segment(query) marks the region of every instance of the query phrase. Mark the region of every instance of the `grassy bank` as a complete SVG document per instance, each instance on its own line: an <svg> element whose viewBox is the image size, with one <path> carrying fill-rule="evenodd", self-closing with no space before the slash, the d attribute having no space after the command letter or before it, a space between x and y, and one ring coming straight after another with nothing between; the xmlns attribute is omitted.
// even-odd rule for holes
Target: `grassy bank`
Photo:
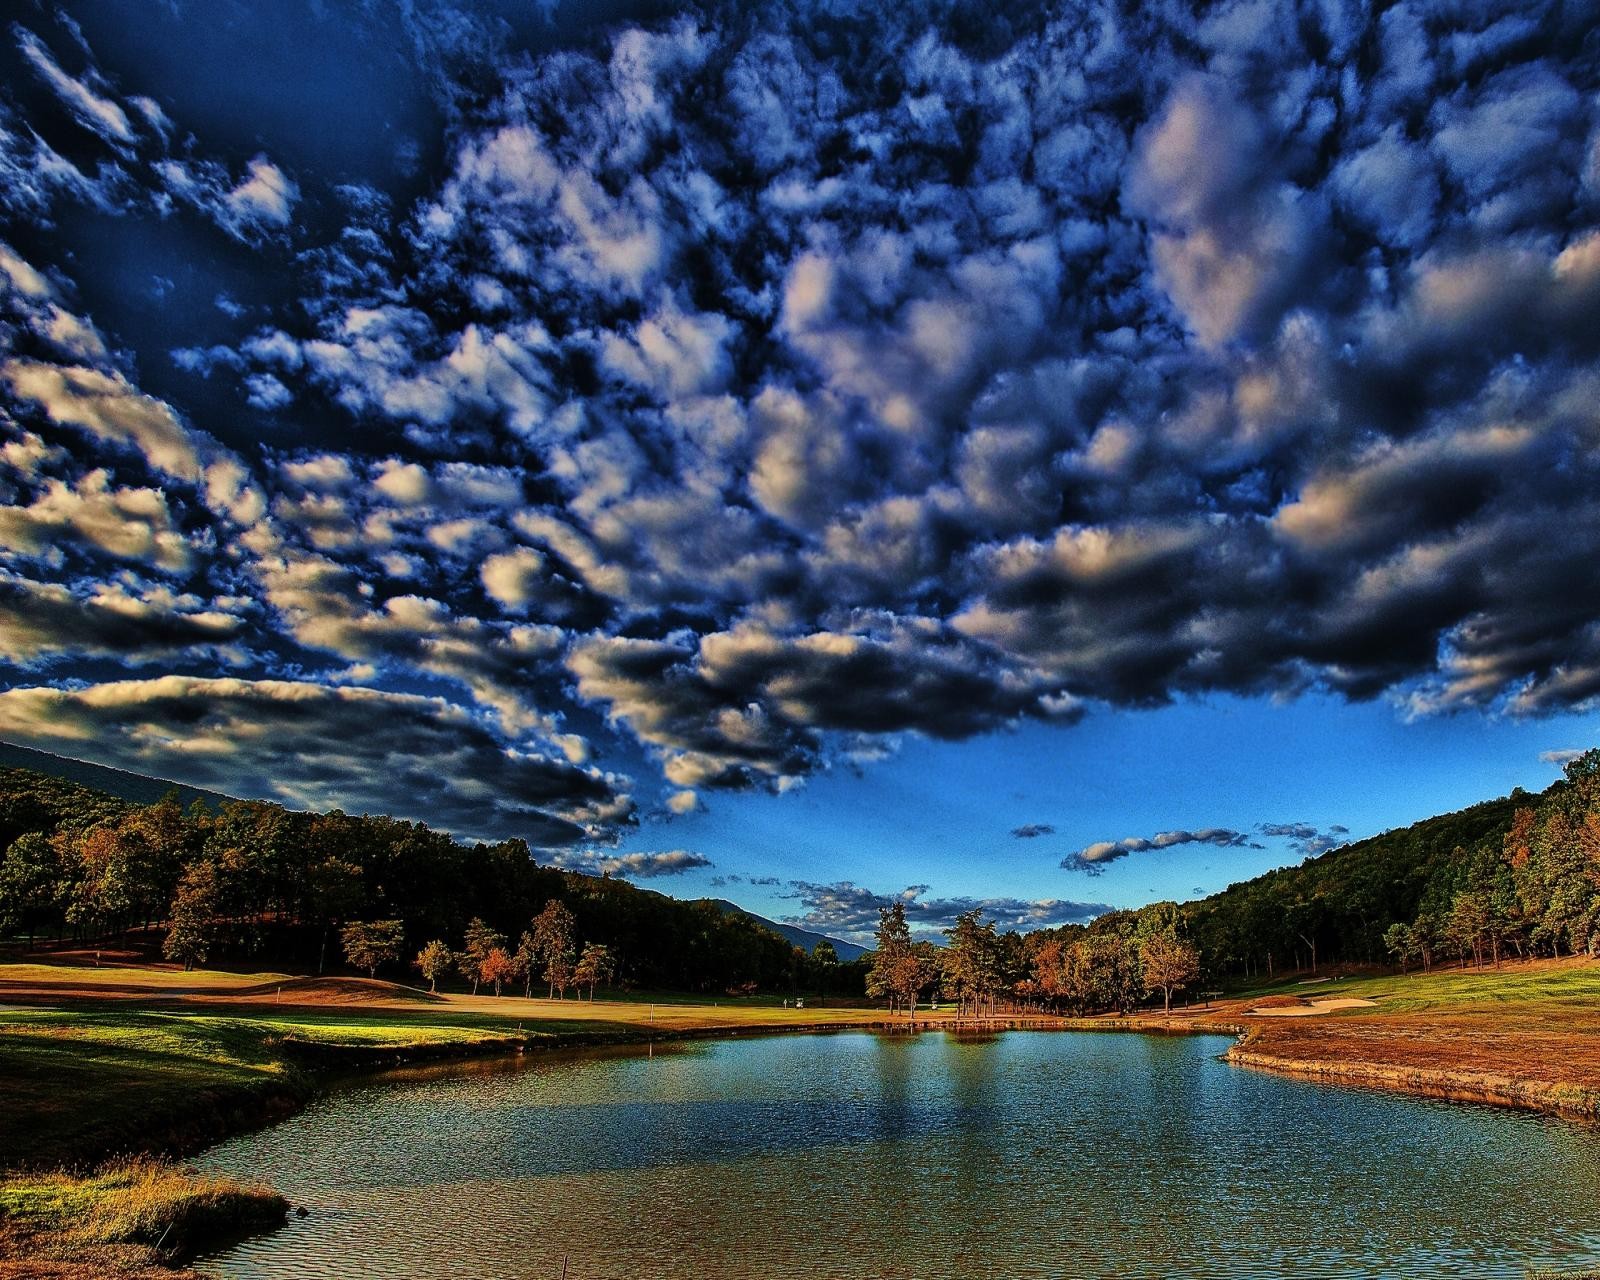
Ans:
<svg viewBox="0 0 1600 1280"><path fill-rule="evenodd" d="M1579 1119L1600 1119L1600 966L1585 960L1507 964L1500 969L1450 970L1333 982L1313 987L1295 984L1260 993L1255 1008L1275 997L1308 1003L1335 997L1372 1003L1309 1017L1246 1015L1247 1032L1227 1057L1238 1065L1314 1079L1548 1112Z"/></svg>
<svg viewBox="0 0 1600 1280"><path fill-rule="evenodd" d="M19 1174L0 1179L0 1276L59 1277L63 1280L109 1276L174 1278L171 1265L201 1249L281 1224L289 1207L284 1199L267 1187L177 1169L152 1160L114 1162L90 1176L55 1173Z"/></svg>

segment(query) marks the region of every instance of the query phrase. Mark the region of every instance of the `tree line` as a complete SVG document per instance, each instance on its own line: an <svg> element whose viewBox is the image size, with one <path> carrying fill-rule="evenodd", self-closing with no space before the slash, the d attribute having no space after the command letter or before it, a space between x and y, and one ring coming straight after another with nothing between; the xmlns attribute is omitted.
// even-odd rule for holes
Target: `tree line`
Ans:
<svg viewBox="0 0 1600 1280"><path fill-rule="evenodd" d="M866 992L913 1018L922 999L953 1001L959 1017L992 1017L1003 1011L1026 1008L1078 1015L1110 1011L1127 1012L1158 993L1169 1012L1173 995L1191 987L1202 974L1200 951L1184 936L1185 922L1176 904L1162 902L1133 911L1112 912L1089 923L1027 933L1000 930L978 907L957 917L942 947L911 935L902 902L881 910L875 949L867 955Z"/></svg>
<svg viewBox="0 0 1600 1280"><path fill-rule="evenodd" d="M1268 978L1287 971L1316 971L1330 964L1486 964L1506 956L1553 957L1600 952L1600 750L1592 750L1564 765L1564 777L1538 796L1522 791L1350 844L1292 867L1275 870L1182 908L1187 934L1205 954L1214 976Z"/></svg>
<svg viewBox="0 0 1600 1280"><path fill-rule="evenodd" d="M683 902L618 879L539 865L523 840L465 844L419 823L376 816L300 812L262 801L181 805L173 794L152 805L131 804L87 787L22 769L0 769L0 935L88 944L162 933L167 956L183 964L246 962L317 973L343 961L359 971L400 974L434 943L453 958L443 966L432 953L430 983L451 977L481 987L536 981L555 991L600 984L702 992L819 991L861 994L862 966L809 955L758 922L705 901ZM571 917L572 954L535 925L553 905Z"/></svg>
<svg viewBox="0 0 1600 1280"><path fill-rule="evenodd" d="M873 953L845 965L826 944L809 955L757 922L707 901L683 902L618 880L539 866L522 840L463 844L422 824L381 817L302 813L264 802L130 804L77 784L19 769L0 770L0 933L85 942L163 928L167 955L183 963L262 960L317 972L340 960L370 973L410 966L431 983L454 977L476 989L542 983L550 995L605 984L738 994L761 990L869 995L912 1014L924 999L948 999L974 1017L1016 1004L1071 1013L1122 1010L1205 983L1256 980L1336 964L1494 963L1505 957L1600 952L1600 749L1567 763L1563 778L1537 797L1523 791L1363 840L1184 904L1162 903L1028 934L1002 931L976 911L957 918L942 945L912 937L900 903L885 910ZM546 918L553 908L571 919L570 937Z"/></svg>

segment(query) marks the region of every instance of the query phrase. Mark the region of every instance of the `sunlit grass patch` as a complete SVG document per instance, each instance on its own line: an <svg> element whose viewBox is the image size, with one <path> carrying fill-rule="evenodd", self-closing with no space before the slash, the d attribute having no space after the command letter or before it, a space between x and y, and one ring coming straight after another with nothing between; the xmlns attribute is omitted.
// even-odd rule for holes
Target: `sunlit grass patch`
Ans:
<svg viewBox="0 0 1600 1280"><path fill-rule="evenodd" d="M112 1163L87 1176L54 1171L0 1178L0 1243L36 1259L88 1268L93 1273L109 1265L117 1270L182 1257L204 1247L268 1228L284 1220L288 1203L268 1187L221 1176L199 1174L147 1158ZM131 1250L107 1255L101 1246L135 1246Z"/></svg>

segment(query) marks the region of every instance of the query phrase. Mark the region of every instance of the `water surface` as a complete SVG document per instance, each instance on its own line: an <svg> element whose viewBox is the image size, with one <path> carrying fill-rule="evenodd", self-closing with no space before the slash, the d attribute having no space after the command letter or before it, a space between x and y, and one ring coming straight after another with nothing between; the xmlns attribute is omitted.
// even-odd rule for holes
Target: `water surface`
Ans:
<svg viewBox="0 0 1600 1280"><path fill-rule="evenodd" d="M1534 1116L1323 1086L1239 1070L1214 1061L1225 1039L1019 1032L978 1039L852 1033L717 1042L536 1060L523 1066L398 1078L335 1093L280 1127L223 1144L197 1162L208 1168L268 1179L310 1214L201 1265L214 1276L483 1279L569 1276L569 1280L756 1277L789 1280L967 1277L1521 1277L1525 1265L1600 1263L1600 1134Z"/></svg>

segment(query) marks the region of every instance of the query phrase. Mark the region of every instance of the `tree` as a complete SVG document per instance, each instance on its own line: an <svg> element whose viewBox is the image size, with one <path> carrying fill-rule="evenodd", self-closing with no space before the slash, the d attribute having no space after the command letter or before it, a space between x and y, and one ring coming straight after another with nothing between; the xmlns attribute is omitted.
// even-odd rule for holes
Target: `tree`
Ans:
<svg viewBox="0 0 1600 1280"><path fill-rule="evenodd" d="M365 922L353 922L341 931L341 940L346 960L353 967L367 971L369 977L375 978L378 968L399 958L404 940L404 924L400 919Z"/></svg>
<svg viewBox="0 0 1600 1280"><path fill-rule="evenodd" d="M515 963L511 955L504 947L496 946L487 953L482 963L481 972L483 980L491 984L497 997L501 995L503 983L515 974Z"/></svg>
<svg viewBox="0 0 1600 1280"><path fill-rule="evenodd" d="M524 980L524 998L531 998L532 983L538 970L539 958L535 936L531 930L524 930L520 937L517 948L513 955L515 974Z"/></svg>
<svg viewBox="0 0 1600 1280"><path fill-rule="evenodd" d="M1140 945L1140 957L1145 986L1148 991L1161 990L1164 1001L1164 1013L1170 1014L1171 993L1186 987L1198 977L1200 969L1198 952L1193 946L1178 938L1175 933L1163 931L1146 937Z"/></svg>
<svg viewBox="0 0 1600 1280"><path fill-rule="evenodd" d="M480 918L474 917L467 927L463 950L458 959L460 972L472 985L472 994L476 996L481 982L485 980L484 965L490 953L496 948L505 949L506 938Z"/></svg>
<svg viewBox="0 0 1600 1280"><path fill-rule="evenodd" d="M534 948L544 966L544 976L549 986L550 995L554 997L558 991L563 1000L567 987L571 985L574 960L576 951L575 920L570 909L558 899L550 899L533 922Z"/></svg>
<svg viewBox="0 0 1600 1280"><path fill-rule="evenodd" d="M360 909L362 898L362 868L358 865L335 856L330 856L311 867L308 874L308 911L321 925L317 972L324 973L328 935L331 929Z"/></svg>
<svg viewBox="0 0 1600 1280"><path fill-rule="evenodd" d="M213 862L206 860L192 864L180 879L172 906L169 930L163 945L163 953L169 960L182 963L186 972L207 960L216 939L219 924L220 894L217 869Z"/></svg>
<svg viewBox="0 0 1600 1280"><path fill-rule="evenodd" d="M982 922L982 908L975 908L958 916L955 925L946 932L949 943L942 956L947 994L954 994L962 1014L975 1012L992 1003L1000 985L1000 951L994 921Z"/></svg>
<svg viewBox="0 0 1600 1280"><path fill-rule="evenodd" d="M413 965L430 983L429 992L436 992L438 979L446 975L456 963L456 957L445 942L441 940L432 940L419 951Z"/></svg>
<svg viewBox="0 0 1600 1280"><path fill-rule="evenodd" d="M1417 932L1412 926L1397 922L1389 927L1384 934L1385 949L1393 956L1403 972L1407 970L1410 964L1421 957L1422 953Z"/></svg>
<svg viewBox="0 0 1600 1280"><path fill-rule="evenodd" d="M62 907L70 891L65 866L58 843L40 832L26 832L15 839L0 858L0 931L27 930L30 950L40 924L60 920Z"/></svg>
<svg viewBox="0 0 1600 1280"><path fill-rule="evenodd" d="M891 967L890 982L897 999L906 1009L909 1017L914 1018L918 1001L923 991L936 981L939 974L937 950L931 942L920 941L912 944L909 949L897 956Z"/></svg>
<svg viewBox="0 0 1600 1280"><path fill-rule="evenodd" d="M912 944L902 902L896 901L889 908L880 908L880 921L876 936L876 946L870 961L866 982L867 994L874 998L888 997L893 1011L899 998L900 985L897 981L897 968L910 952Z"/></svg>
<svg viewBox="0 0 1600 1280"><path fill-rule="evenodd" d="M839 961L837 950L833 943L828 938L822 938L814 947L811 953L812 960L820 965L837 965Z"/></svg>
<svg viewBox="0 0 1600 1280"><path fill-rule="evenodd" d="M609 979L612 965L612 958L609 948L602 944L592 942L585 945L572 976L575 985L589 987L589 1000L593 1000L595 987L600 983Z"/></svg>

